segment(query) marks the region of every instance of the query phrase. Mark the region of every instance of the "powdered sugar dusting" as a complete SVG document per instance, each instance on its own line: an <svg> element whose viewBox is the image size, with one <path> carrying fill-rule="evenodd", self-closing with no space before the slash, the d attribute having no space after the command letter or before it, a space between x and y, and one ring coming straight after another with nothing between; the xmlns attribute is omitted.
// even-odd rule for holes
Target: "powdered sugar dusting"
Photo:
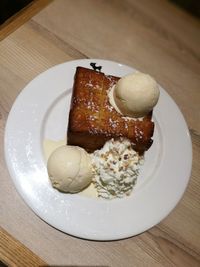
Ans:
<svg viewBox="0 0 200 267"><path fill-rule="evenodd" d="M89 89L92 89L101 90L101 86L98 84L94 84L92 80L89 80L88 82L84 84L85 87Z"/></svg>
<svg viewBox="0 0 200 267"><path fill-rule="evenodd" d="M134 131L135 135L135 138L137 142L141 140L142 138L143 140L143 133L137 126L136 124Z"/></svg>
<svg viewBox="0 0 200 267"><path fill-rule="evenodd" d="M93 89L93 85L91 80L89 81L84 85L87 87L92 87Z"/></svg>
<svg viewBox="0 0 200 267"><path fill-rule="evenodd" d="M114 86L113 85L117 84L116 83L116 81L112 78L113 77L108 75L105 77L109 80L110 84L110 88Z"/></svg>
<svg viewBox="0 0 200 267"><path fill-rule="evenodd" d="M85 106L90 110L94 112L98 112L98 110L96 104L92 101L90 100L86 102Z"/></svg>
<svg viewBox="0 0 200 267"><path fill-rule="evenodd" d="M111 118L109 118L109 125L113 128L117 128L119 126L119 122L115 120L114 120Z"/></svg>

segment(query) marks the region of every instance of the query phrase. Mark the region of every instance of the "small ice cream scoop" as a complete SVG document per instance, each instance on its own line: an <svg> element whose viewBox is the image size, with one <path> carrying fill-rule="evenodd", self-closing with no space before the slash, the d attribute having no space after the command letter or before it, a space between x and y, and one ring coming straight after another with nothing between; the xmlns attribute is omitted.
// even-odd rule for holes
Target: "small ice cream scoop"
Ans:
<svg viewBox="0 0 200 267"><path fill-rule="evenodd" d="M75 193L80 191L86 187L91 183L93 174L92 169L91 160L89 155L83 148L76 146L61 146L54 151L49 158L47 165L48 174L53 187L59 190L64 192Z"/></svg>
<svg viewBox="0 0 200 267"><path fill-rule="evenodd" d="M113 105L116 110L125 116L137 118L142 117L149 113L157 103L159 98L159 94L160 94L158 85L154 79L150 75L138 72L122 77L117 83L111 90L109 96L110 101L111 105Z"/></svg>

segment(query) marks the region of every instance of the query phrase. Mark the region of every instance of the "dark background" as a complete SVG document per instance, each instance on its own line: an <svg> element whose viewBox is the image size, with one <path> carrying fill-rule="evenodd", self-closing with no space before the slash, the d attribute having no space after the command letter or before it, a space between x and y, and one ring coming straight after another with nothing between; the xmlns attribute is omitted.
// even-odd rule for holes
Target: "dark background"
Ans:
<svg viewBox="0 0 200 267"><path fill-rule="evenodd" d="M34 1L32 0L0 0L0 24L1 24L7 20L10 17L19 11L30 3Z"/></svg>
<svg viewBox="0 0 200 267"><path fill-rule="evenodd" d="M193 15L199 18L200 18L200 0L168 0L171 2L175 4L184 9Z"/></svg>

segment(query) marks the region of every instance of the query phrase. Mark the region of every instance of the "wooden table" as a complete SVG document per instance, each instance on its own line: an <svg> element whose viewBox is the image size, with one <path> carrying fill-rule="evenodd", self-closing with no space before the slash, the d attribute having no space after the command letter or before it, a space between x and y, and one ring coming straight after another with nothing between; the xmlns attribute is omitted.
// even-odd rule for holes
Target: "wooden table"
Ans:
<svg viewBox="0 0 200 267"><path fill-rule="evenodd" d="M122 1L66 0L57 0L52 2L39 13L12 33L3 39L0 44L0 183L0 224L1 228L0 237L0 260L12 266L36 266L48 264L52 265L75 266L200 266L200 159L200 93L199 89L200 59L200 25L198 21L164 0L126 0ZM4 131L8 114L17 96L27 83L40 73L57 64L79 58L102 58L122 62L154 76L157 80L175 100L184 115L189 127L193 145L193 167L190 181L184 196L177 206L166 219L150 230L140 235L124 240L113 242L95 242L78 239L63 233L53 228L37 217L23 201L16 190L6 168L3 145ZM13 23L13 29L17 28Z"/></svg>

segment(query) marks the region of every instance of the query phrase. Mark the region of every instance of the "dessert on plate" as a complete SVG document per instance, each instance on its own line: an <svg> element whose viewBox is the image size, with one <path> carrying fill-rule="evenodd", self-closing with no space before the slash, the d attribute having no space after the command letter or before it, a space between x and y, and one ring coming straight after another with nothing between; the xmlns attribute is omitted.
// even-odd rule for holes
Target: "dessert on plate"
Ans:
<svg viewBox="0 0 200 267"><path fill-rule="evenodd" d="M127 117L127 116L118 112L111 104L109 100L109 92L115 85L119 83L119 90L120 88L120 81L122 86L124 86L119 77L111 76L107 76L103 73L82 67L78 67L76 71L70 109L68 126L67 141L69 145L75 145L83 147L89 152L93 152L98 149L102 148L106 141L110 140L112 138L116 139L120 137L126 138L130 140L135 150L142 154L152 145L152 137L154 128L154 124L151 119L152 117L152 110L149 110L141 119ZM120 102L118 93L116 98L118 103Z"/></svg>
<svg viewBox="0 0 200 267"><path fill-rule="evenodd" d="M149 149L153 142L152 138L154 130L154 124L152 120L152 116L153 108L157 103L159 96L159 89L155 80L149 75L138 72L125 76L121 78L116 76L106 75L102 72L82 67L77 67L74 79L74 83L72 93L67 134L67 146L59 148L52 154L48 161L47 167L49 176L53 186L59 190L70 193L75 193L84 189L88 184L93 183L97 191L99 197L110 199L130 195L136 182L140 166L143 162L145 152Z"/></svg>

